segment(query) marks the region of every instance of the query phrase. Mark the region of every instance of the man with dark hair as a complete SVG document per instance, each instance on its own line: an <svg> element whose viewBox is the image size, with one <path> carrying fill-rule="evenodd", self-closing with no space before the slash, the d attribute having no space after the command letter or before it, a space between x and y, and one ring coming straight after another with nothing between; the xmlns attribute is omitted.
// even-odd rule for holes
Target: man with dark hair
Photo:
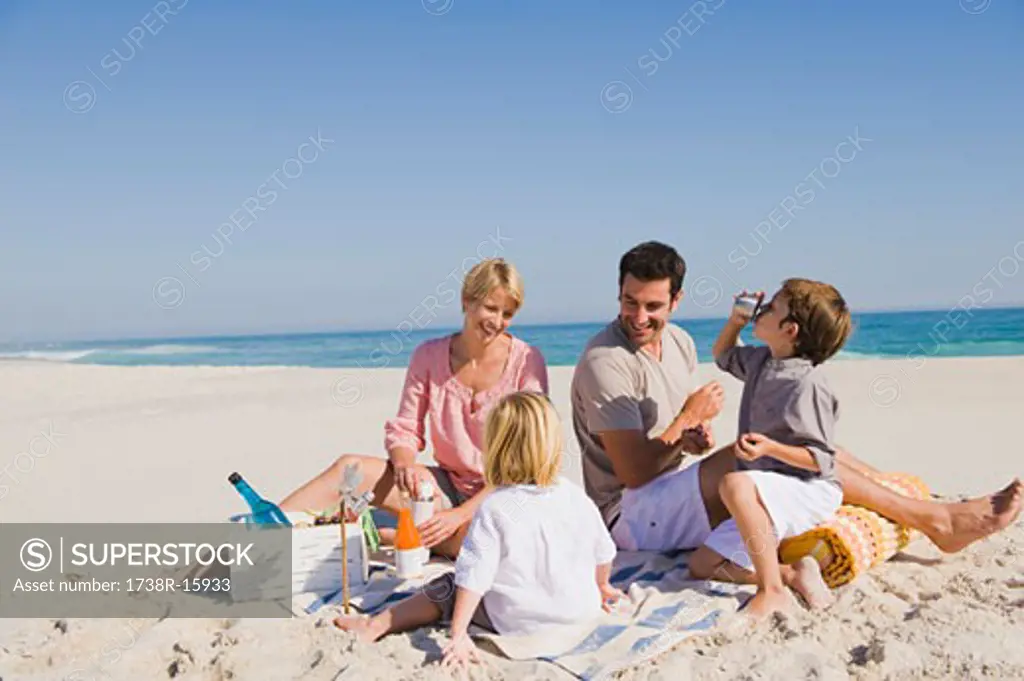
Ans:
<svg viewBox="0 0 1024 681"><path fill-rule="evenodd" d="M733 443L692 465L683 465L687 454L702 454L713 446L710 423L721 411L724 391L716 381L696 386L697 355L692 336L669 320L684 296L685 261L671 246L649 240L631 249L619 260L619 316L590 339L576 367L571 388L573 429L581 447L585 490L598 507L619 548L626 550L696 549L715 527L730 517L718 491L722 478L736 468ZM1007 527L1020 513L1024 488L1018 479L997 493L953 504L903 497L870 478L870 467L839 448L836 459L836 473L842 485L844 503L863 506L928 536L942 552L955 552L984 537Z"/></svg>
<svg viewBox="0 0 1024 681"><path fill-rule="evenodd" d="M573 376L572 395L574 431L581 445L585 488L614 534L632 524L616 522L621 514L645 516L648 512L657 512L657 520L650 523L651 537L615 537L621 549L637 548L636 544L675 542L689 543L690 538L679 524L691 524L689 518L703 513L696 466L679 470L685 454L703 453L711 446L709 422L720 412L725 391L716 381L698 388L694 382L698 356L692 337L669 319L683 298L682 284L686 269L684 259L671 247L654 241L639 244L620 258L620 315L589 341ZM655 480L676 490L678 504L658 511L656 498L639 490ZM694 547L704 538L693 536Z"/></svg>
<svg viewBox="0 0 1024 681"><path fill-rule="evenodd" d="M627 276L631 275L636 279L643 281L656 281L669 278L669 296L675 299L681 291L686 272L686 262L679 253L671 247L656 241L649 241L637 245L621 257L619 267L619 285L621 290Z"/></svg>

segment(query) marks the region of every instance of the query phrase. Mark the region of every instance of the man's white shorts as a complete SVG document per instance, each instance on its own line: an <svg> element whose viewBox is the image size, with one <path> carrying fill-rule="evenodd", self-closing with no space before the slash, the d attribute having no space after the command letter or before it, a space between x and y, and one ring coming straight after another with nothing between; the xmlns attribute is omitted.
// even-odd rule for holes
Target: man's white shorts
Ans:
<svg viewBox="0 0 1024 681"><path fill-rule="evenodd" d="M819 479L805 480L782 474L768 471L743 471L742 474L750 477L756 485L758 494L772 521L776 540L769 550L776 551L779 541L804 533L832 516L842 504L842 491L836 484ZM733 563L747 569L752 569L753 565L747 548L734 520L730 518L716 527L704 543L711 549ZM755 545L754 550L762 550Z"/></svg>
<svg viewBox="0 0 1024 681"><path fill-rule="evenodd" d="M711 533L708 517L701 495L699 479L699 463L694 463L684 468L666 473L639 488L623 490L620 515L613 527L611 534L618 548L627 551L667 551L679 549L694 549L702 545Z"/></svg>
<svg viewBox="0 0 1024 681"><path fill-rule="evenodd" d="M627 551L662 551L695 549L705 544L719 554L744 568L751 569L753 565L734 520L730 519L722 523L712 531L700 490L699 464L695 464L664 474L640 488L624 490L621 502L621 514L612 529L611 534L618 548ZM773 522L777 542L785 538L801 534L832 516L842 503L842 493L837 485L821 480L808 481L768 471L744 471L754 480L761 498Z"/></svg>

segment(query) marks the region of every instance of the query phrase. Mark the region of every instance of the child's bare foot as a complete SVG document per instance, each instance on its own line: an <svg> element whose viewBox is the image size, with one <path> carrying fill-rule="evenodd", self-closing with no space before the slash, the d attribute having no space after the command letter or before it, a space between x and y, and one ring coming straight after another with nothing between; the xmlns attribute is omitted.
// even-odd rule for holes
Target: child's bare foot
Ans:
<svg viewBox="0 0 1024 681"><path fill-rule="evenodd" d="M786 586L779 589L765 589L759 588L756 594L748 603L743 611L751 618L762 619L777 611L782 612L789 610L792 603L792 597Z"/></svg>
<svg viewBox="0 0 1024 681"><path fill-rule="evenodd" d="M939 549L946 553L955 553L977 541L1006 528L1014 522L1020 514L1024 500L1024 483L1016 479L1005 488L994 494L962 502L944 504L946 516L930 528L923 528L924 532Z"/></svg>
<svg viewBox="0 0 1024 681"><path fill-rule="evenodd" d="M372 643L380 639L384 633L378 632L373 619L363 615L357 615L355 616L340 616L335 618L333 622L336 627L342 630L355 634L359 640L368 643Z"/></svg>
<svg viewBox="0 0 1024 681"><path fill-rule="evenodd" d="M808 607L813 610L827 608L834 600L834 596L822 577L821 570L817 561L812 556L806 556L794 564L791 578L788 584L792 589L802 596Z"/></svg>

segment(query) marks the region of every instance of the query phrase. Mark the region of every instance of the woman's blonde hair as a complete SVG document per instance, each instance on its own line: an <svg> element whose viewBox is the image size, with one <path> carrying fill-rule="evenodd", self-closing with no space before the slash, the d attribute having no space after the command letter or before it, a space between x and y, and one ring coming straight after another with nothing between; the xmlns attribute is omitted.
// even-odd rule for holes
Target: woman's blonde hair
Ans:
<svg viewBox="0 0 1024 681"><path fill-rule="evenodd" d="M541 393L518 392L504 396L493 408L486 419L484 477L489 486L494 487L523 484L548 486L554 483L560 472L563 443L562 427L557 413L548 398Z"/></svg>
<svg viewBox="0 0 1024 681"><path fill-rule="evenodd" d="M520 309L524 300L524 287L520 274L512 264L501 258L484 259L472 268L465 276L462 289L462 298L463 304L476 303L482 301L498 288L503 289L515 302L515 312Z"/></svg>

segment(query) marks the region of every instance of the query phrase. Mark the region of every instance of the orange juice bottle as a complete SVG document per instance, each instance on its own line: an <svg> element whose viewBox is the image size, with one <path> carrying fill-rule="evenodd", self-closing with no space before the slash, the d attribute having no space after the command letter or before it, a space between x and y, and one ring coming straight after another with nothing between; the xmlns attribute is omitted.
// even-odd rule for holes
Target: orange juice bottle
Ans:
<svg viewBox="0 0 1024 681"><path fill-rule="evenodd" d="M402 579L423 576L423 548L421 539L415 524L410 503L404 503L399 510L398 524L395 542L395 565L397 576Z"/></svg>

